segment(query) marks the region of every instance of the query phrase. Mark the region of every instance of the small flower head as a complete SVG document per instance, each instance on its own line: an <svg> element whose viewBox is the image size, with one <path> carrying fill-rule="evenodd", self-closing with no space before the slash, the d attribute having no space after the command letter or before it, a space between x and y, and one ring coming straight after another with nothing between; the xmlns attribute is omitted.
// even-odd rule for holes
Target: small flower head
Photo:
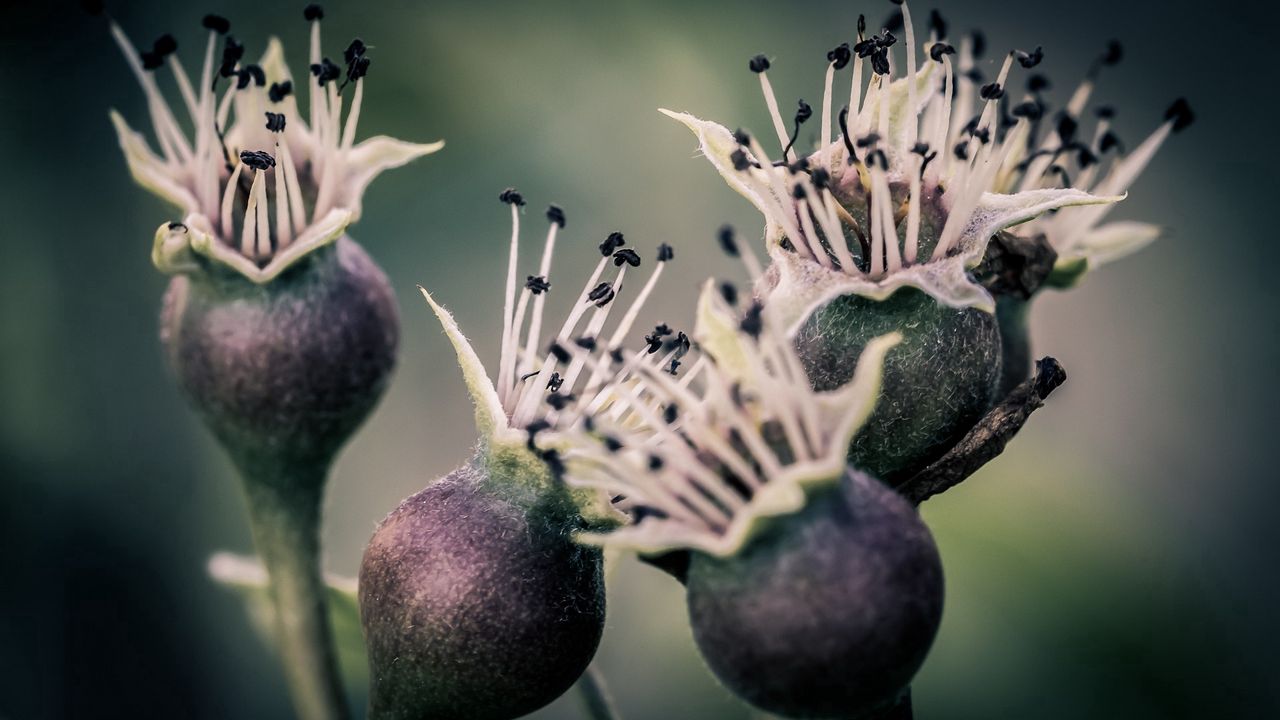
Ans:
<svg viewBox="0 0 1280 720"><path fill-rule="evenodd" d="M610 233L594 250L600 258L562 323L544 328L545 302L558 285L551 277L552 259L560 231L566 226L566 213L554 204L547 209L548 230L536 272L519 280L520 218L526 203L522 193L508 188L498 198L510 207L512 223L504 297L502 341L497 374L492 379L451 316L425 289L420 288L453 344L474 404L483 450L512 459L533 476L557 475L561 469L559 450L553 446L530 455L536 436L547 428L596 413L610 399L606 391L648 370L677 374L690 345L686 336L661 323L655 327L638 347L626 345L646 301L651 296L674 250L664 242L657 248L653 261L648 264L619 231ZM628 305L624 292L634 280L640 287Z"/></svg>
<svg viewBox="0 0 1280 720"><path fill-rule="evenodd" d="M161 36L147 50L139 51L114 20L109 20L111 32L144 91L158 153L141 133L134 131L116 111L110 115L135 181L183 210L183 222L162 224L156 235L152 261L165 273L198 272L209 260L233 269L257 284L268 282L310 251L333 242L361 216L361 195L379 173L440 149L444 143L415 144L380 136L356 144L355 137L363 100L365 78L372 63L368 46L358 38L348 44L338 64L321 52L319 5L310 5L303 16L311 25L310 73L295 79L285 62L282 44L273 38L258 63L248 61L245 46L231 34L228 20L211 14L202 20L208 35L199 77L188 75L177 55L178 43L172 35ZM163 67L171 71L181 99L176 111L164 97L157 76ZM309 110L303 115L296 95L307 94ZM351 103L344 117L343 106L348 97Z"/></svg>
<svg viewBox="0 0 1280 720"><path fill-rule="evenodd" d="M545 439L568 449L564 454L568 483L605 491L631 520L629 525L609 533L583 535L584 541L625 546L648 554L688 548L713 556L731 556L740 550L766 519L795 513L805 506L808 490L836 485L845 474L848 443L870 415L878 396L883 355L899 340L895 333L869 342L852 382L830 392L814 392L796 355L767 306L754 302L743 310L731 307L738 299L731 286L707 282L699 302L696 336L701 351L684 377L675 377L653 363L639 364L631 375L606 387L599 396L609 399L590 416L564 418Z"/></svg>
<svg viewBox="0 0 1280 720"><path fill-rule="evenodd" d="M928 39L918 47L910 10L903 3L900 27L868 35L860 18L856 43L826 52L825 90L819 109L801 100L788 122L768 80L769 62L753 60L749 68L758 75L781 153L772 156L760 138L682 113L661 111L688 126L699 138L702 151L733 188L754 204L766 217L765 239L778 271L773 292L790 329L831 298L851 293L881 300L905 285L921 289L948 306L994 310L994 299L971 276L993 234L1068 206L1095 206L1045 218L1040 226L1062 254L1114 255L1126 242L1107 233L1115 243L1101 253L1090 250L1106 243L1085 239L1111 203L1117 202L1164 136L1186 124L1190 113L1176 108L1160 131L1129 157L1111 161L1105 174L1099 158L1118 149L1104 124L1092 142L1081 142L1073 130L1094 81L1088 79L1064 111L1051 119L1041 96L1044 79L1032 74L1025 94L1014 91L1015 73L1028 71L1042 62L1043 50L1008 52L995 78L983 78L974 63L983 50L978 36L966 38L955 47L947 43L945 21L931 19ZM800 131L817 114L819 146L807 156L796 149ZM851 67L849 98L842 110L834 111L835 76ZM904 32L904 44L893 34Z"/></svg>

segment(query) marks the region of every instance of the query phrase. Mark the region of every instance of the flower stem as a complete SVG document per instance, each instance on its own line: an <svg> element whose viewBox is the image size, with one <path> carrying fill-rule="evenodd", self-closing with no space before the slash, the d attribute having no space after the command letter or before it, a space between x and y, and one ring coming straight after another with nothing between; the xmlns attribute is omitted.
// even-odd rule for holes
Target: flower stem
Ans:
<svg viewBox="0 0 1280 720"><path fill-rule="evenodd" d="M621 720L621 716L617 710L613 700L609 693L603 677L595 665L591 665L577 682L577 689L586 707L588 717L592 720Z"/></svg>
<svg viewBox="0 0 1280 720"><path fill-rule="evenodd" d="M289 467L287 463L263 462L241 464L255 544L269 575L275 609L275 634L293 704L299 720L347 720L349 714L344 697L330 630L326 605L326 590L320 568L319 531L324 479L328 471L327 463Z"/></svg>

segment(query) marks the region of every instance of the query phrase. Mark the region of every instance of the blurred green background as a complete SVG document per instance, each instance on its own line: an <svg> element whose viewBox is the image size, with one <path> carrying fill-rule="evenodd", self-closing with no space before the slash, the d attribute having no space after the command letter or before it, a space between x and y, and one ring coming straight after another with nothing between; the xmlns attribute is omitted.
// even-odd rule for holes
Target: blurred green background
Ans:
<svg viewBox="0 0 1280 720"><path fill-rule="evenodd" d="M1071 378L1005 454L968 483L923 507L945 557L949 595L941 635L914 688L920 718L1156 718L1273 717L1280 709L1277 642L1275 374L1279 359L1271 218L1274 86L1265 31L1278 19L1269 3L1168 2L952 0L941 7L956 33L982 26L994 50L1043 45L1059 102L1111 36L1126 41L1127 60L1103 79L1097 98L1119 105L1118 129L1131 147L1155 125L1169 100L1186 93L1201 119L1164 149L1114 217L1159 221L1169 235L1147 251L1090 276L1077 292L1045 296L1033 313L1037 351L1059 357ZM143 98L101 25L69 2L8 7L0 27L0 153L4 160L0 277L0 718L277 718L289 715L281 674L231 594L213 585L203 570L212 551L251 549L233 470L177 394L162 362L155 322L164 280L148 262L152 232L174 212L131 183L106 116L110 106L142 125ZM445 150L374 182L354 234L388 271L400 297L404 335L400 368L385 402L340 458L331 484L325 533L330 570L352 575L374 524L401 499L463 460L473 439L469 405L450 349L413 287L422 282L453 310L486 359L496 355L508 214L495 195L513 184L530 200L528 242L541 238L541 206L557 201L569 212L557 276L586 272L594 244L615 228L643 251L668 240L679 253L653 311L674 324L687 324L697 283L709 272L736 273L715 251L712 233L725 220L752 234L761 221L694 153L690 133L655 112L660 105L767 132L769 121L745 59L766 51L783 104L820 97L825 50L850 38L859 11L875 24L891 10L888 2L500 2L328 2L325 47L335 57L355 34L375 47L361 132L447 142ZM629 718L748 718L753 714L714 683L692 648L679 588L655 571L626 560L615 570L609 626L598 660ZM300 2L217 0L207 7L156 1L112 4L113 12L139 42L174 31L191 68L204 11L224 13L253 55L278 33L297 71L307 52ZM581 718L575 698L567 696L536 717Z"/></svg>

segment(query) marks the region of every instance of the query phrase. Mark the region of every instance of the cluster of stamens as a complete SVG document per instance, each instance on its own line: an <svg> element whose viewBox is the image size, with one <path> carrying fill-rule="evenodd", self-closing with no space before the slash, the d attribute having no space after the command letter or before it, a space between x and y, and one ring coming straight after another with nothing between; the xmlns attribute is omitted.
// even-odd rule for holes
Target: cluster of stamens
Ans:
<svg viewBox="0 0 1280 720"><path fill-rule="evenodd" d="M588 418L609 401L612 390L648 372L676 376L691 345L687 336L661 323L646 335L640 347L627 347L631 331L669 261L675 257L672 247L664 243L658 246L655 265L631 303L612 326L608 323L628 282L628 276L643 264L639 252L627 246L623 233L613 232L598 246L600 258L559 328L549 333L550 338L544 346L544 308L553 284L549 273L559 231L567 224L563 209L552 204L545 213L549 226L536 274L526 276L522 285L518 279L520 214L526 203L520 192L508 188L499 198L511 207L512 227L504 301L501 355L494 388L510 428L527 433L532 448L534 436L545 429ZM556 453L547 452L544 458L558 469Z"/></svg>
<svg viewBox="0 0 1280 720"><path fill-rule="evenodd" d="M311 26L309 114L304 121L295 98L295 83L283 61L282 50L274 39L261 65L244 61L246 47L230 33L230 21L213 14L202 19L208 35L200 76L194 81L177 56L178 43L171 34L162 35L147 51L139 52L113 19L109 28L145 93L159 153L153 155L142 136L132 132L118 116L114 118L133 173L140 182L187 211L186 225L195 225L249 261L249 272L262 267L293 243L326 241L359 216L359 194L377 171L438 148L438 144L403 152L405 160L374 159L354 143L363 99L363 81L370 67L367 45L357 37L345 48L342 68L321 54L320 23L325 14L320 6L312 4L303 11ZM191 139L160 89L156 73L163 67L170 68L193 132ZM344 118L344 96L350 84L354 92Z"/></svg>
<svg viewBox="0 0 1280 720"><path fill-rule="evenodd" d="M699 326L699 340L713 346L694 349L696 356L688 372L676 377L661 363L632 363L576 412L550 418L536 429L549 430L545 445L563 449L554 456L569 484L602 490L632 521L631 526L594 540L628 543L655 551L661 546L695 547L723 555L739 544L755 518L796 510L802 485L828 483L841 477L848 441L870 412L878 390L881 357L896 338L874 340L853 381L833 393L815 393L790 342L762 303L754 299L743 306L734 283L711 283L703 293L704 311L726 323L718 340L710 339L711 329ZM762 269L751 253L740 253L732 229L725 227L717 236L725 252L742 260L753 281L758 281ZM600 358L585 358L585 366L610 373Z"/></svg>
<svg viewBox="0 0 1280 720"><path fill-rule="evenodd" d="M994 81L986 82L976 64L987 45L979 32L964 38L957 48L946 43L947 23L935 12L931 14L923 67L918 68L914 28L906 3L879 34L867 36L865 18L859 17L855 45L845 43L828 52L817 150L798 159L793 150L801 128L814 114L809 104L800 100L789 132L768 77L770 60L761 54L749 60L749 69L757 75L782 153L775 163L758 140L740 129L732 134L739 147L727 158L742 185L757 198L768 218L770 242L833 270L875 281L913 264L934 262L965 250L962 241L987 193L1009 193L1051 188L1075 188L1103 198L1122 194L1168 134L1182 129L1193 120L1188 104L1182 99L1170 106L1163 125L1130 155L1120 158L1125 146L1109 127L1113 111L1102 107L1092 140L1081 140L1080 118L1101 69L1119 62L1122 49L1113 41L1063 109L1051 118L1043 93L1050 85L1043 75L1031 74L1023 97L1013 101L1008 78L1015 60L1023 69L1035 68L1045 57L1041 48L1008 52ZM1094 225L1108 207L1085 208L1075 220L1049 217L1026 229L1047 232L1055 245L1067 243ZM832 110L834 74L852 64L849 102L836 114L839 136L833 143ZM894 83L898 59L894 53L898 31L905 32L905 77ZM871 71L864 87L863 64Z"/></svg>

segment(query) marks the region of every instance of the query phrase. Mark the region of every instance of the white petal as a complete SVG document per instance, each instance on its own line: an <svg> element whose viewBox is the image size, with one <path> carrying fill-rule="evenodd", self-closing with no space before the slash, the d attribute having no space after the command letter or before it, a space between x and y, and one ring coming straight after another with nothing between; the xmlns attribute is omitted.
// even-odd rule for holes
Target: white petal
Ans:
<svg viewBox="0 0 1280 720"><path fill-rule="evenodd" d="M476 424L482 438L487 439L509 430L507 418L493 384L482 363L448 311L436 303L427 290L419 286L420 291L436 315L453 346L467 386L475 406Z"/></svg>
<svg viewBox="0 0 1280 720"><path fill-rule="evenodd" d="M317 222L311 224L288 246L274 255L271 260L253 280L261 284L273 280L295 263L308 254L317 249L335 242L343 233L353 220L353 213L348 209L336 208L331 210Z"/></svg>
<svg viewBox="0 0 1280 720"><path fill-rule="evenodd" d="M273 36L268 41L268 46L259 63L263 70L269 86L273 83L293 80L293 76L285 60L283 46L279 39ZM304 135L310 132L297 107L297 94L301 89L295 84L294 91L287 96L279 103L275 103L268 107L274 111L286 114L291 132L294 127Z"/></svg>
<svg viewBox="0 0 1280 720"><path fill-rule="evenodd" d="M696 312L694 336L702 350L714 359L720 371L736 379L743 379L751 364L745 356L747 352L735 313L727 305L720 294L713 279L707 279L699 296Z"/></svg>
<svg viewBox="0 0 1280 720"><path fill-rule="evenodd" d="M744 173L736 170L730 157L735 151L742 149L752 163L757 161L749 151L740 147L730 131L717 123L702 120L686 113L675 112L660 108L659 112L682 123L692 131L698 139L701 151L721 175L728 185L753 204L766 218L771 220L768 207L757 191L745 182Z"/></svg>
<svg viewBox="0 0 1280 720"><path fill-rule="evenodd" d="M345 157L347 177L342 184L341 192L345 194L338 204L351 208L354 216L353 221L358 220L361 212L361 198L368 185L383 171L401 166L415 159L439 151L444 145L444 140L423 144L404 141L385 136L376 136L359 143Z"/></svg>
<svg viewBox="0 0 1280 720"><path fill-rule="evenodd" d="M163 223L155 233L152 252L152 262L157 269L166 274L183 274L199 271L201 267L192 250L192 237L197 234L208 235L207 231L201 229L190 215L183 224L175 226L170 223Z"/></svg>
<svg viewBox="0 0 1280 720"><path fill-rule="evenodd" d="M746 505L735 513L725 532L719 535L690 527L681 521L649 518L606 534L584 533L577 537L582 542L628 549L645 554L655 554L678 549L691 549L722 557L733 556L763 527L768 519L795 513L804 507L812 491L837 484L846 473L847 445L869 416L880 394L884 355L902 339L898 332L872 340L860 357L854 378L840 389L820 395L825 410L841 415L831 426L834 431L830 452L814 461L790 465L760 488Z"/></svg>
<svg viewBox="0 0 1280 720"><path fill-rule="evenodd" d="M937 89L937 84L931 81L934 68L938 63L926 62L917 72L914 80L916 105L909 108L909 87L907 78L902 77L890 82L888 92L889 100L888 137L881 139L877 147L885 151L890 163L889 175L896 177L903 175L908 171L904 161L905 139L910 122L919 120L919 114L932 98ZM851 119L851 132L861 138L878 128L882 92L871 93L855 123Z"/></svg>
<svg viewBox="0 0 1280 720"><path fill-rule="evenodd" d="M874 339L867 343L858 360L853 377L842 386L830 391L816 394L816 399L822 415L821 428L831 428L828 444L830 454L829 461L844 463L852 439L867 421L879 400L882 381L884 360L887 352L902 341L901 333L894 332Z"/></svg>
<svg viewBox="0 0 1280 720"><path fill-rule="evenodd" d="M958 242L962 252L973 263L980 261L990 238L999 231L1030 220L1051 210L1072 206L1105 205L1123 200L1125 195L1099 196L1072 188L1058 189L1051 188L1026 191L1010 195L990 193L983 194Z"/></svg>
<svg viewBox="0 0 1280 720"><path fill-rule="evenodd" d="M1161 227L1153 224L1128 221L1117 221L1095 228L1082 236L1072 248L1064 256L1069 259L1078 257L1086 259L1090 267L1095 267L1127 256L1141 249L1158 238L1162 231Z"/></svg>
<svg viewBox="0 0 1280 720"><path fill-rule="evenodd" d="M178 171L168 165L151 151L144 137L131 129L119 113L111 110L110 117L118 136L120 146L124 154L132 176L136 182L156 195L180 208L185 212L196 212L199 208L195 197L183 183Z"/></svg>
<svg viewBox="0 0 1280 720"><path fill-rule="evenodd" d="M885 300L903 287L912 287L928 294L943 305L956 308L971 307L993 313L996 305L990 294L970 278L967 271L967 259L961 255L911 266L887 275L879 280L871 280L827 269L798 257L794 253L779 249L770 253L778 273L776 286L768 290L767 303L773 307L788 334L793 336L813 312L841 295L858 295L876 301Z"/></svg>

